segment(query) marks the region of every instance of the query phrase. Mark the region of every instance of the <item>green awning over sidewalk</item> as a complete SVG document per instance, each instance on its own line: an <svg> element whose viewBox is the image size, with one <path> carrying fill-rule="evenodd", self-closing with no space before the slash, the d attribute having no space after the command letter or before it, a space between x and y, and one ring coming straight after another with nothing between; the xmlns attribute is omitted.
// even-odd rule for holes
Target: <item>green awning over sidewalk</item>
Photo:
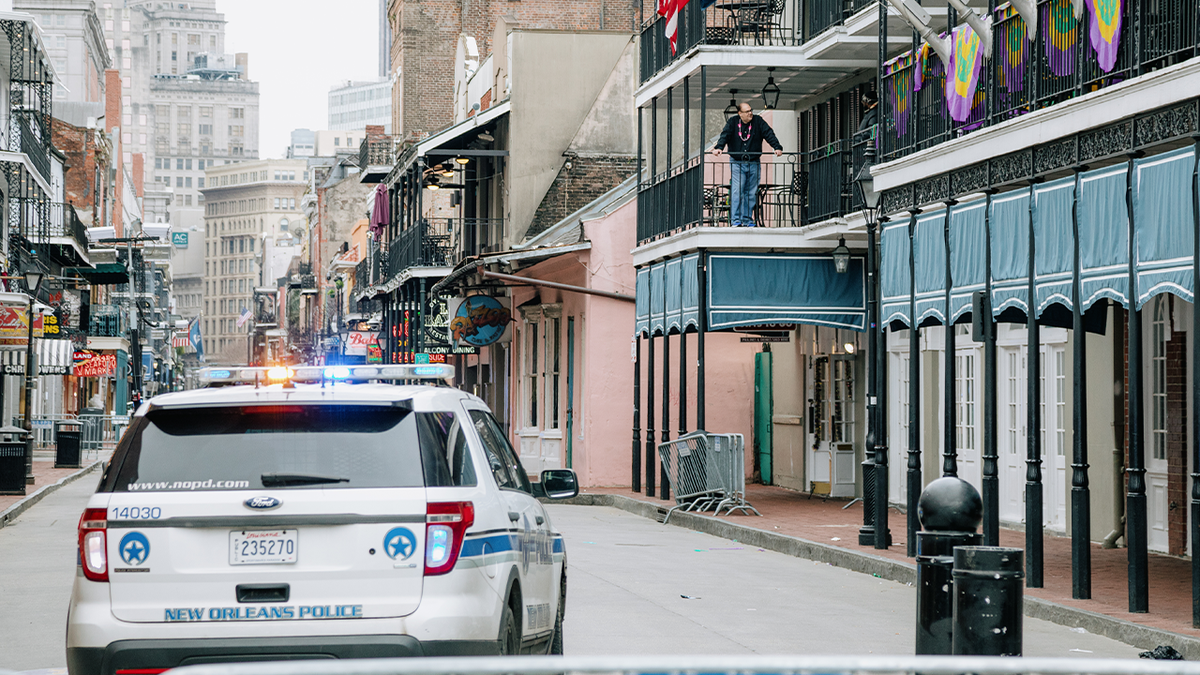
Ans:
<svg viewBox="0 0 1200 675"><path fill-rule="evenodd" d="M68 274L72 273L81 277L95 285L109 285L122 284L128 282L128 271L122 263L103 263L92 267L72 267L65 270Z"/></svg>

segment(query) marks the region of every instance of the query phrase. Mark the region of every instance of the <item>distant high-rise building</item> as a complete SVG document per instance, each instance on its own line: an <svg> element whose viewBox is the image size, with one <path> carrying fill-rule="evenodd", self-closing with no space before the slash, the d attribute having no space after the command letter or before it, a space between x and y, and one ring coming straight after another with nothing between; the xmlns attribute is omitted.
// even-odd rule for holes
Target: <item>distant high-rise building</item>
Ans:
<svg viewBox="0 0 1200 675"><path fill-rule="evenodd" d="M379 12L378 16L379 24L379 77L386 78L390 75L390 59L391 29L387 17L387 8L388 0L379 0Z"/></svg>
<svg viewBox="0 0 1200 675"><path fill-rule="evenodd" d="M96 4L91 0L16 0L12 3L14 11L31 13L42 29L46 51L54 66L60 84L53 89L56 102L87 103L99 103L103 101L104 85L104 71L113 66L105 40L105 34L96 11Z"/></svg>
<svg viewBox="0 0 1200 675"><path fill-rule="evenodd" d="M316 135L312 130L302 128L291 131L291 142L287 151L287 159L312 157L315 153Z"/></svg>
<svg viewBox="0 0 1200 675"><path fill-rule="evenodd" d="M382 125L385 129L385 133L390 133L391 123L392 84L387 78L369 82L348 82L330 89L328 100L329 130L362 130L368 125Z"/></svg>

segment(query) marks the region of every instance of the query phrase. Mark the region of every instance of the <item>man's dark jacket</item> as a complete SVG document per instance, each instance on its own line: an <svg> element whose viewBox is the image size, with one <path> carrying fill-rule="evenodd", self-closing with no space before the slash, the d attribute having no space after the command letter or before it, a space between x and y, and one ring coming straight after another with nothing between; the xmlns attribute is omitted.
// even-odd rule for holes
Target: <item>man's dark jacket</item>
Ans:
<svg viewBox="0 0 1200 675"><path fill-rule="evenodd" d="M725 149L728 145L728 151L732 159L736 161L756 161L760 158L762 151L762 145L764 140L774 149L782 151L782 146L770 126L759 115L755 115L751 118L749 139L744 142L739 134L739 124L741 135L745 135L745 126L741 122L740 116L736 115L728 120L715 146L716 149Z"/></svg>

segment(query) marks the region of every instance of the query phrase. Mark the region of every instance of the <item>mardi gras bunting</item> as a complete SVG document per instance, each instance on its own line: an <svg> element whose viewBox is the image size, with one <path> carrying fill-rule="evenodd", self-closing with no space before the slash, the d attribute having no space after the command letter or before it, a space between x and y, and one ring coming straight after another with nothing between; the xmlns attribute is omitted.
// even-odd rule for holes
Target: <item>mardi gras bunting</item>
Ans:
<svg viewBox="0 0 1200 675"><path fill-rule="evenodd" d="M914 68L903 68L894 73L891 78L892 82L892 109L895 122L895 131L897 136L905 136L908 129L908 121L911 108Z"/></svg>
<svg viewBox="0 0 1200 675"><path fill-rule="evenodd" d="M916 63L914 68L913 91L917 92L922 89L924 82L924 73L926 65L929 48L928 43L924 43L918 48L916 56Z"/></svg>
<svg viewBox="0 0 1200 675"><path fill-rule="evenodd" d="M982 60L980 37L968 26L964 25L956 29L953 34L951 56L952 70L947 73L945 94L950 115L955 121L962 122L967 120L974 104Z"/></svg>
<svg viewBox="0 0 1200 675"><path fill-rule="evenodd" d="M1010 94L1023 90L1025 85L1024 81L1029 44L1025 22L1016 13L1015 9L1010 9L1001 18L1003 25L997 32L1001 50L999 72L1002 84Z"/></svg>
<svg viewBox="0 0 1200 675"><path fill-rule="evenodd" d="M1078 34L1076 20L1071 0L1053 0L1042 8L1041 22L1045 29L1045 47L1049 69L1056 76L1061 77L1073 74L1075 70L1075 49Z"/></svg>
<svg viewBox="0 0 1200 675"><path fill-rule="evenodd" d="M1099 65L1104 72L1111 72L1117 59L1120 34L1122 23L1122 0L1088 0L1087 5L1090 11L1090 44L1096 52Z"/></svg>

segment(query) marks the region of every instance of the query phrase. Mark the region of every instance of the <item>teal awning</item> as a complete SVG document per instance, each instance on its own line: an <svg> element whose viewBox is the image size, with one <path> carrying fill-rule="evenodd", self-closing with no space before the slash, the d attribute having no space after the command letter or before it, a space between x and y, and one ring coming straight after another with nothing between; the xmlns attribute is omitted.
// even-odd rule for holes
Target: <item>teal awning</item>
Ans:
<svg viewBox="0 0 1200 675"><path fill-rule="evenodd" d="M865 268L861 257L852 257L847 273L837 274L831 254L712 253L708 260L707 293L708 326L710 330L768 324L813 324L864 331L866 322Z"/></svg>
<svg viewBox="0 0 1200 675"><path fill-rule="evenodd" d="M881 231L881 265L880 269L881 299L881 324L899 322L911 327L910 305L911 285L909 220L890 222Z"/></svg>
<svg viewBox="0 0 1200 675"><path fill-rule="evenodd" d="M1075 181L1074 176L1037 186L1035 190L1034 217L1035 249L1035 291L1036 299L1035 316L1040 316L1049 305L1057 303L1069 309L1073 307L1072 296L1074 261L1073 208Z"/></svg>
<svg viewBox="0 0 1200 675"><path fill-rule="evenodd" d="M971 203L952 207L950 220L951 268L951 324L963 314L971 312L971 294L985 289L986 275L986 200L979 200Z"/></svg>
<svg viewBox="0 0 1200 675"><path fill-rule="evenodd" d="M660 262L638 269L636 279L635 332L639 335L662 335L664 331L677 333L700 325L698 280L699 254L692 254Z"/></svg>
<svg viewBox="0 0 1200 675"><path fill-rule="evenodd" d="M1079 177L1077 215L1080 225L1080 268L1082 309L1087 310L1097 301L1107 298L1123 305L1128 302L1128 236L1129 228L1126 198L1128 163L1082 173Z"/></svg>
<svg viewBox="0 0 1200 675"><path fill-rule="evenodd" d="M64 276L76 275L85 279L94 285L108 285L123 284L128 282L128 271L122 263L102 263L92 267L72 267L64 269Z"/></svg>
<svg viewBox="0 0 1200 675"><path fill-rule="evenodd" d="M916 294L916 320L918 327L928 322L945 323L945 294L946 260L945 233L946 210L940 210L918 215L913 239Z"/></svg>
<svg viewBox="0 0 1200 675"><path fill-rule="evenodd" d="M1192 185L1195 156L1192 146L1180 150L1135 160L1133 174L1133 208L1136 231L1136 295L1138 309L1156 294L1172 293L1189 302L1193 302L1194 288L1192 263L1194 250Z"/></svg>
<svg viewBox="0 0 1200 675"><path fill-rule="evenodd" d="M992 312L995 317L1011 306L1027 312L1029 233L1029 191L1020 190L993 197L990 217L992 277Z"/></svg>

